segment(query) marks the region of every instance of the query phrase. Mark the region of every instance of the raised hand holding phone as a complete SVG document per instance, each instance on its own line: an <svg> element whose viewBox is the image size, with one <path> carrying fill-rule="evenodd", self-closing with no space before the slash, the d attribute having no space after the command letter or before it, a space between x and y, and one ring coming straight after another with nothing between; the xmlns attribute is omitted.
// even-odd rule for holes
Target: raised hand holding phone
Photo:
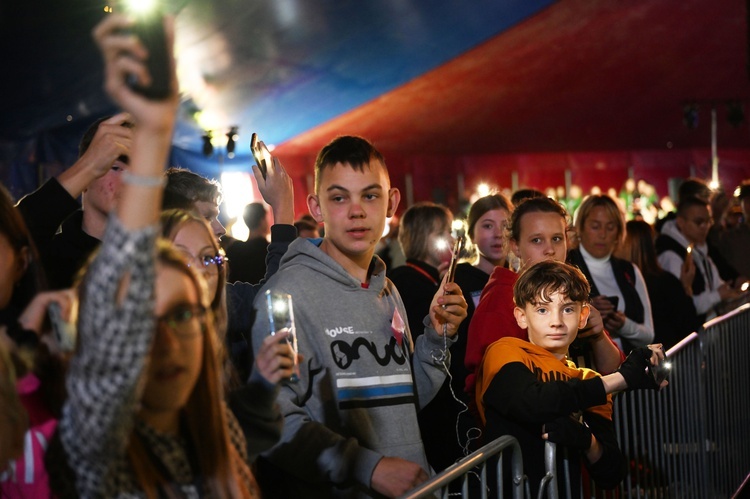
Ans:
<svg viewBox="0 0 750 499"><path fill-rule="evenodd" d="M264 180L267 179L268 168L270 163L272 162L272 157L265 144L259 140L257 133L252 133L251 140L251 150L256 164Z"/></svg>
<svg viewBox="0 0 750 499"><path fill-rule="evenodd" d="M257 169L253 167L253 173L259 190L264 199L271 207L273 215L274 224L283 224L292 225L294 221L294 193L293 182L278 158L272 155L264 143L259 139L257 134L253 132L251 140L251 148Z"/></svg>

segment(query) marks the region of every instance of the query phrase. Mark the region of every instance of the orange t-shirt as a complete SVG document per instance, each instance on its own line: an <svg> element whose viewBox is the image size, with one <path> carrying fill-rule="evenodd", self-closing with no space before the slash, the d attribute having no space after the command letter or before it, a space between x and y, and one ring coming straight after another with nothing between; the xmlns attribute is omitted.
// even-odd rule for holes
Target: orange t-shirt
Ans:
<svg viewBox="0 0 750 499"><path fill-rule="evenodd" d="M484 394L501 368L507 364L516 362L522 363L533 373L539 382L564 381L575 378L583 380L601 377L598 372L585 368L579 368L571 361L558 359L548 351L527 341L512 337L505 337L491 344L487 349L477 372L476 385L476 403L482 424L486 424L485 410L483 398ZM597 414L611 420L612 416L612 400L611 395L607 395L607 404L591 407L585 410Z"/></svg>

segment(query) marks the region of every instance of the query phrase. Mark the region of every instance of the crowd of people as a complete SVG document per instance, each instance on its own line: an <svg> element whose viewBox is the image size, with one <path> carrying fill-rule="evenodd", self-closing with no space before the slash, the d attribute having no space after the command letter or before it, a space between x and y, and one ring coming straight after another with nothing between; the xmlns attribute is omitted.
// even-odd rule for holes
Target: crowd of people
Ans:
<svg viewBox="0 0 750 499"><path fill-rule="evenodd" d="M126 83L128 74L148 84L147 53L140 41L127 33L133 21L113 13L95 28L94 36L105 60L105 90L124 112L97 121L82 139L78 162L16 203L0 188L0 496L5 497L398 497L492 439L510 433L522 443L524 468L534 489L543 475L542 446L548 439L573 454L571 476L580 476L582 466L600 487L613 488L625 477L626 461L614 435L611 396L625 390L664 388L650 373L665 357L664 350L745 296L748 224L730 225L728 201L720 218L711 211L720 204L701 180L689 179L681 186L676 213L653 225L643 216L630 217L611 194L596 194L565 204L533 189L478 198L466 215L467 252L452 281L447 276L457 214L434 202L417 203L401 213L395 239L380 241L387 222L399 210L400 192L392 186L384 157L366 138L342 135L320 150L314 166L314 191L306 197L310 215L294 220L292 181L276 156L263 174L253 165L255 181L274 218L269 227L264 204L251 205L244 214L252 239L223 249L219 183L182 168L165 168L178 109L177 80L169 41L170 92L165 99L148 98ZM277 327L274 296L291 295L294 315L289 327ZM750 183L739 190L738 203L750 224ZM173 39L173 21L165 19L166 40Z"/></svg>

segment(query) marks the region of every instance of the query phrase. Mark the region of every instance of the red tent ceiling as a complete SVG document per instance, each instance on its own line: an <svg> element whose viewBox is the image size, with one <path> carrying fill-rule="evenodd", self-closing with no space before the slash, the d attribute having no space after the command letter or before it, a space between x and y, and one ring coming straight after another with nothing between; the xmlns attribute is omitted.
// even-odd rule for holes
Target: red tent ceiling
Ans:
<svg viewBox="0 0 750 499"><path fill-rule="evenodd" d="M563 0L475 49L389 93L279 145L276 152L281 156L311 156L333 137L341 133L358 134L372 139L383 152L401 155L422 154L460 155L517 152L708 148L710 144L710 106L715 102L719 115L719 148L748 148L750 141L747 123L735 130L726 122L726 102L731 99L749 100L747 13L746 3L738 0L626 1ZM689 131L682 122L682 106L695 99L701 108L698 129Z"/></svg>

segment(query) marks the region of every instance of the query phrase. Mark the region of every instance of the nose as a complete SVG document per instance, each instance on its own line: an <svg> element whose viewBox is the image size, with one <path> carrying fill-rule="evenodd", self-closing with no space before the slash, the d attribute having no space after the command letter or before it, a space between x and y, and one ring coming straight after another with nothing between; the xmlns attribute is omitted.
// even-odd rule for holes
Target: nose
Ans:
<svg viewBox="0 0 750 499"><path fill-rule="evenodd" d="M350 206L349 213L349 217L353 219L365 218L365 213L360 203L356 202L352 202Z"/></svg>
<svg viewBox="0 0 750 499"><path fill-rule="evenodd" d="M170 329L167 325L161 323L157 323L157 333L155 336L152 347L152 352L161 353L165 353L178 348L179 346L179 340L177 337L175 332Z"/></svg>
<svg viewBox="0 0 750 499"><path fill-rule="evenodd" d="M555 250L551 242L546 242L545 245L544 250L544 254L547 256L554 256L555 254Z"/></svg>
<svg viewBox="0 0 750 499"><path fill-rule="evenodd" d="M550 322L551 322L550 326L556 328L560 328L563 326L562 313L560 310L553 310L550 314Z"/></svg>
<svg viewBox="0 0 750 499"><path fill-rule="evenodd" d="M227 234L226 233L226 229L222 224L217 217L213 219L211 223L211 227L218 241L223 235Z"/></svg>

